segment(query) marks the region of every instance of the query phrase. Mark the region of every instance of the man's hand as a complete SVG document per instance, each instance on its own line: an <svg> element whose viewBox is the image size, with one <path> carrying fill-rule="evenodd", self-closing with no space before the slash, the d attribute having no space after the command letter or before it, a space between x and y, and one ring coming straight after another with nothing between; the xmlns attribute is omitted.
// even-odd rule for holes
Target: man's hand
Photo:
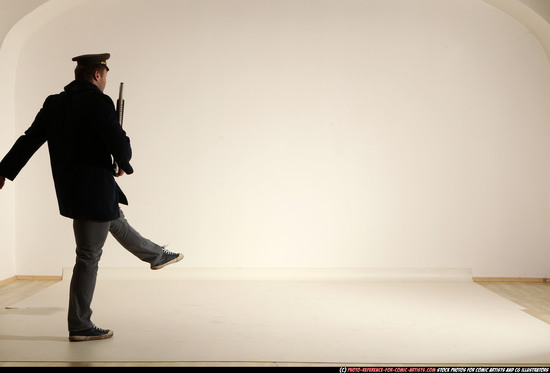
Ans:
<svg viewBox="0 0 550 373"><path fill-rule="evenodd" d="M118 172L115 176L115 177L119 177L125 174L124 170L123 170L119 168Z"/></svg>
<svg viewBox="0 0 550 373"><path fill-rule="evenodd" d="M0 175L0 189L2 189L5 183L5 177L2 175Z"/></svg>

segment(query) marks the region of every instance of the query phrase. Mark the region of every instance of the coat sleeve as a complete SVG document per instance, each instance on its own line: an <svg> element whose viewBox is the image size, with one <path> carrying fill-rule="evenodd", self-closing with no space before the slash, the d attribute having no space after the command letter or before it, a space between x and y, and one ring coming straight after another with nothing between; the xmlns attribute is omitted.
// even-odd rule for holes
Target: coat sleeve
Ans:
<svg viewBox="0 0 550 373"><path fill-rule="evenodd" d="M47 103L51 98L49 97L46 101L43 107L37 115L33 123L29 129L27 129L23 135L19 137L10 150L2 160L0 163L0 174L13 181L34 154L46 141L45 124L47 113Z"/></svg>

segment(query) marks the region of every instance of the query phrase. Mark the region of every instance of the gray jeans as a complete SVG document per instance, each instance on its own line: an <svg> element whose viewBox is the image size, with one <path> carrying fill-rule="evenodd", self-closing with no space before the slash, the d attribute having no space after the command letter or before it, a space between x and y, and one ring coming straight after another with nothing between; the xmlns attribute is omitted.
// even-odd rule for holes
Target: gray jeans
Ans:
<svg viewBox="0 0 550 373"><path fill-rule="evenodd" d="M113 221L101 222L85 220L73 220L73 226L76 243L76 263L74 267L70 287L68 317L68 325L69 331L74 332L85 330L94 326L91 320L92 311L91 304L95 288L99 261L103 251L102 249L109 233L125 248L130 252L143 261L154 265L162 258L163 247L141 236L135 229L131 227L120 210L120 218Z"/></svg>

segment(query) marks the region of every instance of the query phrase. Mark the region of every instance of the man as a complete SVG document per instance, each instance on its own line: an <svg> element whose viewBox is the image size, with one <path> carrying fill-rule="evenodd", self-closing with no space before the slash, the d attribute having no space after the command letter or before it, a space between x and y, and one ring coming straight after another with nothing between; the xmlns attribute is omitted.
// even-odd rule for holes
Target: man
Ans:
<svg viewBox="0 0 550 373"><path fill-rule="evenodd" d="M151 269L159 269L183 259L183 254L173 253L143 237L129 225L120 209L119 203L128 205L127 199L113 177L134 173L130 162L132 152L129 139L121 126L112 100L104 92L108 70L107 61L111 55L107 54L85 55L72 58L78 63L75 72L75 80L65 87L63 92L48 97L32 124L18 140L0 163L0 189L4 186L6 178L13 181L32 156L44 143L48 143L51 167L59 208L61 215L72 219L76 245L76 261L71 278L68 315L69 341L83 341L109 338L113 335L112 331L96 327L91 320L91 306L102 249L109 231L120 244L140 259L150 264ZM114 176L113 159L118 166L118 172Z"/></svg>

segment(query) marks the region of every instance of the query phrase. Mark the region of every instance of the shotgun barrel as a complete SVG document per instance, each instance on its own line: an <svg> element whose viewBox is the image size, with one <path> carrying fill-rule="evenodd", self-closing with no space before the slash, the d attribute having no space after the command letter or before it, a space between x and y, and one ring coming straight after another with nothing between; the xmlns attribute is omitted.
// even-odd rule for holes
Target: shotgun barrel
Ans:
<svg viewBox="0 0 550 373"><path fill-rule="evenodd" d="M119 97L117 101L117 111L119 122L119 123L122 127L123 123L124 109L124 104L123 93L124 83L120 83L119 93ZM119 176L118 175L120 171L118 164L115 162L113 162L113 168L114 168L113 172L115 176Z"/></svg>
<svg viewBox="0 0 550 373"><path fill-rule="evenodd" d="M123 122L124 110L124 103L123 94L124 84L122 81L120 84L119 93L119 97L117 103L117 111L120 125L122 126Z"/></svg>

